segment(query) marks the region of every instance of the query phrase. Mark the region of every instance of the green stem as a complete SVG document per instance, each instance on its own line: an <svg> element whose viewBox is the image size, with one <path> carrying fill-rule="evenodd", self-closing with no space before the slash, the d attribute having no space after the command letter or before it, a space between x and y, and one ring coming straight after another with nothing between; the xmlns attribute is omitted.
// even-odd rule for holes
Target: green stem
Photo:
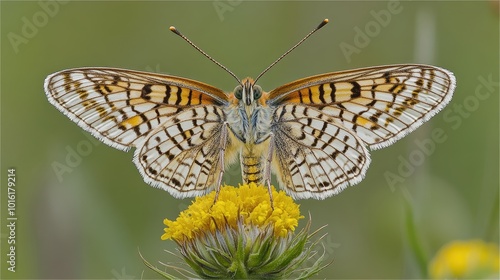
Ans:
<svg viewBox="0 0 500 280"><path fill-rule="evenodd" d="M406 216L405 222L407 234L408 243L415 259L420 272L420 278L426 278L428 274L427 271L427 261L428 259L420 243L417 232L415 222L413 211L413 208L410 201L407 199L405 199L405 218Z"/></svg>
<svg viewBox="0 0 500 280"><path fill-rule="evenodd" d="M495 232L498 230L499 208L499 199L498 192L493 195L495 201L493 203L490 215L489 223L487 224L484 236L484 240L495 241L493 242L498 242L498 233Z"/></svg>

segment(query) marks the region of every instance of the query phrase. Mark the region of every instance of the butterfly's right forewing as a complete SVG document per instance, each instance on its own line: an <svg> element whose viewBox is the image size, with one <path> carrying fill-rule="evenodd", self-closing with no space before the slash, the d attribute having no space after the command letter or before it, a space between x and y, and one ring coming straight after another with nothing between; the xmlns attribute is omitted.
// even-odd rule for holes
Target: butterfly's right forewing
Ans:
<svg viewBox="0 0 500 280"><path fill-rule="evenodd" d="M455 86L455 77L450 71L434 66L404 64L372 67L318 75L293 82L278 88L269 93L269 103L276 106L282 104L302 104L320 109L324 113L331 116L358 135L370 148L376 149L385 147L402 138L440 111L451 99Z"/></svg>
<svg viewBox="0 0 500 280"><path fill-rule="evenodd" d="M272 120L272 125L275 142L278 172L285 187L291 195L301 198L324 198L337 193L346 186L359 182L363 177L370 161L365 145L373 149L377 149L390 145L415 129L442 109L450 100L455 87L455 78L452 73L442 68L425 65L388 65L324 74L298 80L275 89L266 96L268 105L280 114Z"/></svg>

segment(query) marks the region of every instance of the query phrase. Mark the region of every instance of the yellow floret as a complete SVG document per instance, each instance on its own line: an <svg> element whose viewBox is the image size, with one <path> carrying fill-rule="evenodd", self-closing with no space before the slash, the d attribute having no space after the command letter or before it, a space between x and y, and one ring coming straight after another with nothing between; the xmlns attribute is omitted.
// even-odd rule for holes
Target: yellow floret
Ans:
<svg viewBox="0 0 500 280"><path fill-rule="evenodd" d="M274 202L274 211L272 207L271 208L268 188L251 183L248 185L241 185L237 188L230 186L225 186L221 188L217 202L214 205L215 191L203 197L197 197L193 203L184 211L180 213L179 217L174 221L167 219L163 220L166 227L165 232L161 237L162 240L171 239L181 242L209 232L214 232L216 228L223 229L227 225L231 228L236 229L238 220L242 219L244 224L264 228L270 225L274 226L274 232L275 236L284 237L290 232L294 231L298 224L298 220L304 217L300 215L299 205L294 202L292 198L286 195L283 191L277 192L273 186L272 190Z"/></svg>

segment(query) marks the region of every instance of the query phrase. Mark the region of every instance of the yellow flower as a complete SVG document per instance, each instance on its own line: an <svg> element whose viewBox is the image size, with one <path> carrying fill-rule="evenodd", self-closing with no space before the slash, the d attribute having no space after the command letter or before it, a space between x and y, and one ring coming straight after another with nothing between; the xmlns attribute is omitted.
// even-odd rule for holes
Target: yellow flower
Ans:
<svg viewBox="0 0 500 280"><path fill-rule="evenodd" d="M278 192L272 187L273 203L274 209L271 205L268 188L251 183L237 188L230 186L225 186L220 189L218 200L214 203L215 192L196 198L194 202L173 221L168 219L163 220L166 227L162 239L171 239L177 242L179 252L186 263L194 272L194 277L206 279L288 279L295 277L302 279L306 279L316 274L329 264L324 264L325 255L318 254L315 248L324 235L315 240L311 239L318 231L309 234L310 220L305 227L297 233L294 232L298 224L298 220L304 218L300 213L298 205L282 191ZM164 270L157 269L146 261L146 265L167 279L176 279Z"/></svg>
<svg viewBox="0 0 500 280"><path fill-rule="evenodd" d="M242 185L237 188L230 186L225 186L221 188L218 199L214 205L215 191L203 197L197 197L187 210L183 211L175 221L165 219L164 223L167 227L164 234L161 237L162 240L173 239L178 242L182 242L194 238L199 235L203 235L209 232L213 233L218 228L222 228L222 225L227 225L231 228L236 229L238 221L241 218L244 225L252 225L261 228L265 228L272 225L274 229L274 235L277 237L285 237L289 231L293 232L298 224L298 220L304 218L300 215L299 206L293 200L282 191L278 192L272 187L274 211L272 207L271 208L269 194L267 188L251 183L248 185Z"/></svg>
<svg viewBox="0 0 500 280"><path fill-rule="evenodd" d="M493 277L498 277L499 273L499 269L500 257L498 244L486 243L480 240L472 240L470 241L455 241L448 244L441 248L430 264L429 271L430 276L435 279L447 279L452 278L457 279L483 279Z"/></svg>

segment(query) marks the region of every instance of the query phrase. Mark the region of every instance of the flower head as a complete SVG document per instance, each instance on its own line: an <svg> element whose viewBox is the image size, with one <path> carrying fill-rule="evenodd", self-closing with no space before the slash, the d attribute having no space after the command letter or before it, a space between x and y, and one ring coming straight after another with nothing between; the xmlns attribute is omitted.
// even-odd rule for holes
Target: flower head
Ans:
<svg viewBox="0 0 500 280"><path fill-rule="evenodd" d="M431 277L435 279L447 279L451 278L456 279L484 279L492 277L498 277L499 273L499 268L500 258L498 244L489 244L479 240L472 240L470 241L455 241L448 244L441 248L430 264L429 271Z"/></svg>
<svg viewBox="0 0 500 280"><path fill-rule="evenodd" d="M304 217L300 215L299 206L282 191L278 192L272 187L274 209L270 203L269 193L267 188L252 183L238 187L225 186L220 189L218 200L214 203L215 191L203 197L199 197L174 221L165 218L164 223L167 227L161 239L173 239L179 246L179 251L186 262L195 272L197 277L206 278L239 279L257 278L276 279L287 279L295 275L302 279L312 276L325 267L323 263L324 255L318 255L313 249L323 237L311 242L311 238L317 231L309 235L310 222L297 234L293 233L298 225L298 220ZM148 266L165 277L170 278L166 274L145 261ZM306 261L311 261L314 257L316 260L302 268Z"/></svg>
<svg viewBox="0 0 500 280"><path fill-rule="evenodd" d="M274 210L271 206L267 188L251 183L248 185L242 185L238 188L227 186L222 187L219 194L218 200L214 203L215 191L203 197L197 197L187 210L183 211L175 221L165 219L164 223L167 227L164 234L161 236L162 240L173 239L178 242L182 242L188 240L214 232L217 228L221 229L226 226L233 229L237 229L239 221L244 225L250 225L261 228L265 228L272 225L275 236L285 237L290 231L294 231L298 224L298 220L304 218L300 213L299 206L293 200L282 191L278 192L272 187Z"/></svg>

